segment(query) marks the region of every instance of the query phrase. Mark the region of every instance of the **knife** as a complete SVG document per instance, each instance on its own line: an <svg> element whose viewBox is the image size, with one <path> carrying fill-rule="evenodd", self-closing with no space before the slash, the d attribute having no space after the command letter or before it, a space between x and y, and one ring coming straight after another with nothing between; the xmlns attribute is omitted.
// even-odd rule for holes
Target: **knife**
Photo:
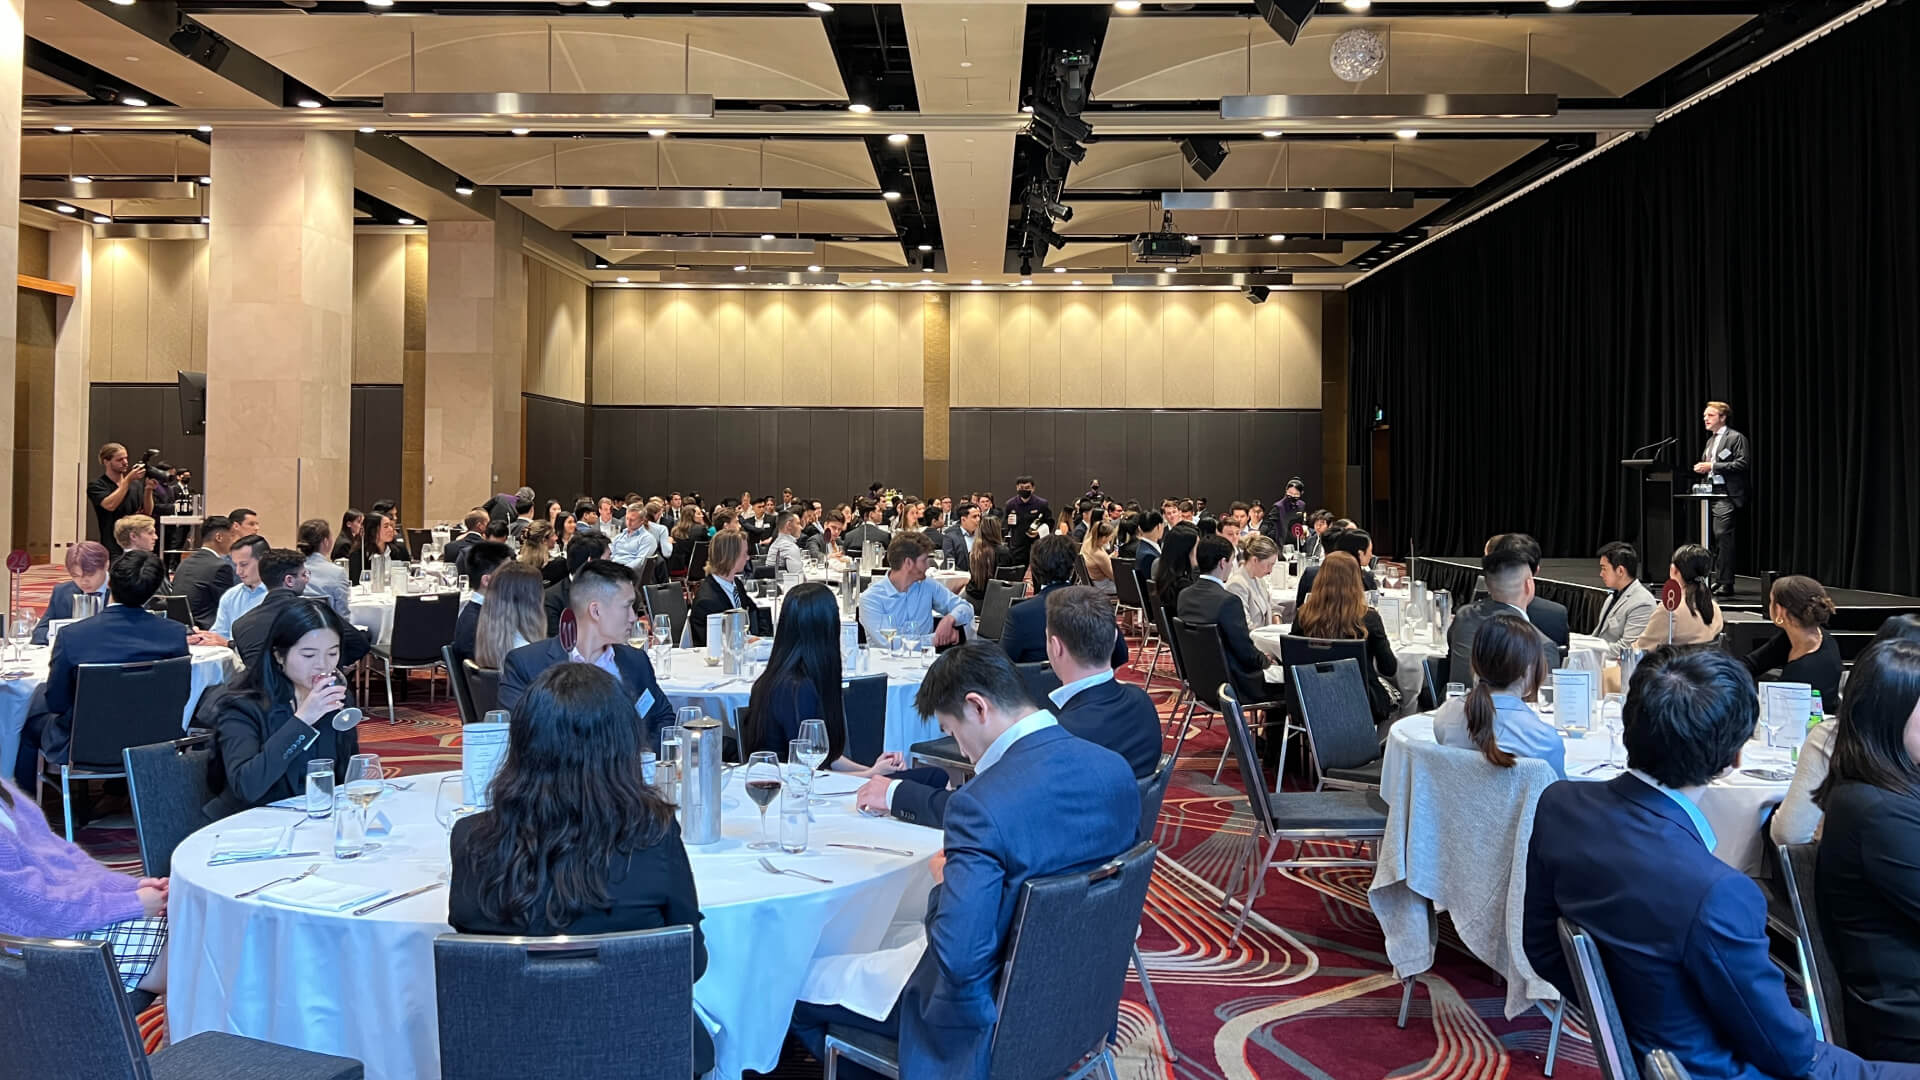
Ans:
<svg viewBox="0 0 1920 1080"><path fill-rule="evenodd" d="M319 855L319 851L296 851L216 857L208 859L207 866L220 866L241 863L273 860L298 857L314 857Z"/></svg>
<svg viewBox="0 0 1920 1080"><path fill-rule="evenodd" d="M352 912L356 916L363 916L400 901L438 889L444 886L445 882L436 881L398 895L390 897L356 909Z"/></svg>
<svg viewBox="0 0 1920 1080"><path fill-rule="evenodd" d="M824 846L828 847L867 851L911 857L916 853L911 851L886 847L867 845L831 842Z"/></svg>

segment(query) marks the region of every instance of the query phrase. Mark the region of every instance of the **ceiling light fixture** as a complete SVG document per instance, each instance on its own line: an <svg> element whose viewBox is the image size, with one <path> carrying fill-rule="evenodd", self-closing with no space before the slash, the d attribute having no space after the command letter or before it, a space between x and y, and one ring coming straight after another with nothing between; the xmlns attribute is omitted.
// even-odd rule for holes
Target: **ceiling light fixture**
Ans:
<svg viewBox="0 0 1920 1080"><path fill-rule="evenodd" d="M1175 266L1167 266L1163 268L1163 273L1169 274L1178 273L1179 268Z"/></svg>
<svg viewBox="0 0 1920 1080"><path fill-rule="evenodd" d="M832 13L835 9L831 3L824 2L824 0L808 0L806 5L809 10L820 13Z"/></svg>
<svg viewBox="0 0 1920 1080"><path fill-rule="evenodd" d="M1052 269L1054 273L1059 274L1063 274L1066 272L1066 268L1062 267L1054 267Z"/></svg>
<svg viewBox="0 0 1920 1080"><path fill-rule="evenodd" d="M764 242L769 242L774 240L775 238L774 234L770 233L763 233L760 238Z"/></svg>
<svg viewBox="0 0 1920 1080"><path fill-rule="evenodd" d="M197 131L201 133L211 133L213 130L213 126L208 124L198 125Z"/></svg>
<svg viewBox="0 0 1920 1080"><path fill-rule="evenodd" d="M873 285L883 285L883 280L879 278L872 278L869 283Z"/></svg>
<svg viewBox="0 0 1920 1080"><path fill-rule="evenodd" d="M416 219L406 216L401 216L396 219L397 224L404 226L411 226L417 224Z"/></svg>
<svg viewBox="0 0 1920 1080"><path fill-rule="evenodd" d="M198 183L203 186L210 185L212 181L210 176L202 176L198 178Z"/></svg>
<svg viewBox="0 0 1920 1080"><path fill-rule="evenodd" d="M297 107L307 109L317 109L322 107L322 102L314 98L308 97L303 97L296 101Z"/></svg>
<svg viewBox="0 0 1920 1080"><path fill-rule="evenodd" d="M526 136L530 134L530 129L521 127L516 127L511 129L511 134L515 136Z"/></svg>
<svg viewBox="0 0 1920 1080"><path fill-rule="evenodd" d="M1417 138L1419 134L1418 129L1408 128L1402 128L1395 132L1397 138L1404 140L1412 140Z"/></svg>
<svg viewBox="0 0 1920 1080"><path fill-rule="evenodd" d="M983 283L981 279L971 279L970 284L974 286L979 286Z"/></svg>
<svg viewBox="0 0 1920 1080"><path fill-rule="evenodd" d="M1020 112L1027 114L1031 114L1034 112L1034 108L1031 104L1021 105Z"/></svg>
<svg viewBox="0 0 1920 1080"><path fill-rule="evenodd" d="M733 266L734 272L744 272L749 268L745 265L741 264Z"/></svg>
<svg viewBox="0 0 1920 1080"><path fill-rule="evenodd" d="M470 182L464 180L460 180L455 183L453 189L456 194L462 196L471 196L475 190L473 186Z"/></svg>
<svg viewBox="0 0 1920 1080"><path fill-rule="evenodd" d="M648 130L648 135L653 138L662 138L666 137L668 133L666 129L660 129L657 128Z"/></svg>
<svg viewBox="0 0 1920 1080"><path fill-rule="evenodd" d="M119 6L132 6L135 0L112 0L112 2Z"/></svg>
<svg viewBox="0 0 1920 1080"><path fill-rule="evenodd" d="M540 208L591 209L623 208L636 209L749 210L778 210L782 208L782 193L778 190L728 189L623 188L539 188L532 192L533 205Z"/></svg>
<svg viewBox="0 0 1920 1080"><path fill-rule="evenodd" d="M1547 8L1558 10L1563 10L1572 8L1577 5L1578 0L1547 0Z"/></svg>
<svg viewBox="0 0 1920 1080"><path fill-rule="evenodd" d="M617 276L615 280L617 283L624 284L629 283L630 277L624 276Z"/></svg>
<svg viewBox="0 0 1920 1080"><path fill-rule="evenodd" d="M816 254L817 243L804 238L776 239L770 234L763 234L762 238L711 236L657 235L613 235L607 238L608 247L616 251L651 251L697 253L739 253Z"/></svg>
<svg viewBox="0 0 1920 1080"><path fill-rule="evenodd" d="M631 121L639 119L713 118L716 99L707 94L606 93L537 91L529 92L396 92L383 95L382 106L389 117L537 120L618 119Z"/></svg>
<svg viewBox="0 0 1920 1080"><path fill-rule="evenodd" d="M901 197L901 193L893 190L887 190L882 192L883 199L890 201L898 201Z"/></svg>
<svg viewBox="0 0 1920 1080"><path fill-rule="evenodd" d="M610 6L612 0L586 0L587 7L604 8Z"/></svg>
<svg viewBox="0 0 1920 1080"><path fill-rule="evenodd" d="M1070 283L1075 286L1079 286L1083 285L1083 281L1076 279Z"/></svg>
<svg viewBox="0 0 1920 1080"><path fill-rule="evenodd" d="M894 133L887 136L887 141L894 146L903 145L909 141L909 135L902 133Z"/></svg>
<svg viewBox="0 0 1920 1080"><path fill-rule="evenodd" d="M77 175L70 178L70 182L76 184L92 184L92 178L88 176Z"/></svg>
<svg viewBox="0 0 1920 1080"><path fill-rule="evenodd" d="M368 7L380 9L389 8L393 6L394 0L363 0Z"/></svg>
<svg viewBox="0 0 1920 1080"><path fill-rule="evenodd" d="M1276 243L1281 243L1286 240L1286 236L1284 234L1276 233L1268 236L1269 241Z"/></svg>
<svg viewBox="0 0 1920 1080"><path fill-rule="evenodd" d="M199 220L202 225L210 224L210 217L206 216L202 216Z"/></svg>
<svg viewBox="0 0 1920 1080"><path fill-rule="evenodd" d="M822 270L822 266L818 264L810 264L807 268L808 273L820 273Z"/></svg>
<svg viewBox="0 0 1920 1080"><path fill-rule="evenodd" d="M1261 137L1268 139L1276 139L1281 137L1283 133L1278 130L1262 130Z"/></svg>
<svg viewBox="0 0 1920 1080"><path fill-rule="evenodd" d="M56 205L56 210L61 213L68 214L73 214L77 213L77 209L72 206L64 204Z"/></svg>
<svg viewBox="0 0 1920 1080"><path fill-rule="evenodd" d="M1343 6L1349 11L1358 13L1367 11L1370 7L1370 0L1343 0Z"/></svg>
<svg viewBox="0 0 1920 1080"><path fill-rule="evenodd" d="M73 127L69 125L56 125L51 129L57 133L70 133L74 131Z"/></svg>
<svg viewBox="0 0 1920 1080"><path fill-rule="evenodd" d="M124 95L120 99L121 104L131 107L145 107L149 104L147 100L136 96Z"/></svg>
<svg viewBox="0 0 1920 1080"><path fill-rule="evenodd" d="M596 258L594 265L595 269L603 270L611 268L609 262L603 258Z"/></svg>
<svg viewBox="0 0 1920 1080"><path fill-rule="evenodd" d="M112 220L109 216L95 214L92 219L95 224L110 224Z"/></svg>
<svg viewBox="0 0 1920 1080"><path fill-rule="evenodd" d="M871 112L871 106L860 102L853 102L848 105L848 111L858 114L866 114Z"/></svg>
<svg viewBox="0 0 1920 1080"><path fill-rule="evenodd" d="M1141 8L1140 0L1115 0L1112 6L1115 11L1122 14L1130 14L1137 13Z"/></svg>
<svg viewBox="0 0 1920 1080"><path fill-rule="evenodd" d="M1414 203L1412 191L1269 189L1237 190L1164 191L1159 198L1164 211L1192 211L1302 209L1350 210L1413 209Z"/></svg>
<svg viewBox="0 0 1920 1080"><path fill-rule="evenodd" d="M376 129L370 126L362 126L357 130L362 134L370 134L375 133Z"/></svg>
<svg viewBox="0 0 1920 1080"><path fill-rule="evenodd" d="M917 244L917 250L924 253L933 251L933 245L926 243Z"/></svg>

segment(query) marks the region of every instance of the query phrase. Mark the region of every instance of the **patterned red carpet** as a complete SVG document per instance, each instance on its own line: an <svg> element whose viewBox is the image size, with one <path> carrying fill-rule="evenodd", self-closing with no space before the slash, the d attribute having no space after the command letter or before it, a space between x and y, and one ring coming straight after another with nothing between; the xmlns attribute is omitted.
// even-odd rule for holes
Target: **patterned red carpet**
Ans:
<svg viewBox="0 0 1920 1080"><path fill-rule="evenodd" d="M1238 771L1230 759L1218 785L1212 782L1225 731L1199 725L1187 743L1161 817L1163 851L1148 899L1141 948L1179 1059L1172 1062L1137 983L1129 981L1120 1022L1120 1073L1124 1080L1235 1080L1299 1076L1314 1080L1498 1080L1541 1076L1548 1025L1536 1012L1511 1023L1502 1018L1503 993L1489 970L1453 945L1442 949L1436 969L1420 977L1406 1029L1395 1026L1402 988L1386 964L1381 933L1365 902L1370 870L1272 871L1242 938L1228 945L1233 919L1221 912L1221 890L1250 837ZM425 678L419 678L395 725L371 717L362 729L363 749L379 753L401 775L458 767L460 726L450 702L426 703ZM81 843L109 863L137 870L137 849L124 814L83 830ZM1572 1035L1563 1039L1556 1077L1584 1080L1597 1076L1588 1043ZM820 1068L792 1045L777 1077L818 1077ZM1151 691L1166 712L1176 689L1163 655ZM142 1019L153 1046L163 1037L158 1006ZM1142 683L1148 658L1136 651L1135 662L1121 674ZM39 604L52 578L37 569Z"/></svg>

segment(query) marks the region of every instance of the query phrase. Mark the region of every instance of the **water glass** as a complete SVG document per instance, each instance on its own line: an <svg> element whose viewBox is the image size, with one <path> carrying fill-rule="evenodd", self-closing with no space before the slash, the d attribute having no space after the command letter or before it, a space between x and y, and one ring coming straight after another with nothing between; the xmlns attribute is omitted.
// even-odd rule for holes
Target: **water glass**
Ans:
<svg viewBox="0 0 1920 1080"><path fill-rule="evenodd" d="M333 811L335 779L334 764L332 758L316 758L309 761L305 778L305 802L307 817L315 819L327 818Z"/></svg>
<svg viewBox="0 0 1920 1080"><path fill-rule="evenodd" d="M662 728L660 749L656 765L654 785L669 802L677 805L679 800L678 787L684 759L685 729L677 724Z"/></svg>
<svg viewBox="0 0 1920 1080"><path fill-rule="evenodd" d="M803 764L789 764L784 770L781 798L780 848L788 854L802 854L808 847L809 806L812 772Z"/></svg>
<svg viewBox="0 0 1920 1080"><path fill-rule="evenodd" d="M435 816L437 821L450 833L459 820L478 812L479 808L464 804L464 778L459 774L443 777L439 782L436 798Z"/></svg>
<svg viewBox="0 0 1920 1080"><path fill-rule="evenodd" d="M643 781L650 786L656 783L658 772L658 756L654 751L646 750L641 753L641 768Z"/></svg>
<svg viewBox="0 0 1920 1080"><path fill-rule="evenodd" d="M364 823L361 816L347 800L346 792L342 789L336 793L336 800L332 816L334 825L334 843L333 854L336 859L352 859L360 857L366 851Z"/></svg>
<svg viewBox="0 0 1920 1080"><path fill-rule="evenodd" d="M1542 684L1537 690L1536 699L1539 712L1553 712L1555 708L1556 688L1550 681Z"/></svg>
<svg viewBox="0 0 1920 1080"><path fill-rule="evenodd" d="M1448 701L1463 698L1467 695L1467 688L1464 683L1456 682L1448 682L1446 686L1445 696Z"/></svg>
<svg viewBox="0 0 1920 1080"><path fill-rule="evenodd" d="M1615 751L1624 728L1624 694L1607 694L1602 698L1601 707L1602 724L1608 733L1609 741L1607 765L1615 767Z"/></svg>

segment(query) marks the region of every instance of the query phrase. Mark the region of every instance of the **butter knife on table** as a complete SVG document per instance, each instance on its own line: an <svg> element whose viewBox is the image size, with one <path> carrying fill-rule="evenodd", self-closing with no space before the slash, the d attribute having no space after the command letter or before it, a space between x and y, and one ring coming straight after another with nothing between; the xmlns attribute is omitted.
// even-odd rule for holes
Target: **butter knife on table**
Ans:
<svg viewBox="0 0 1920 1080"><path fill-rule="evenodd" d="M292 851L219 857L209 858L207 866L217 866L300 857L315 857L321 853L315 851Z"/></svg>

